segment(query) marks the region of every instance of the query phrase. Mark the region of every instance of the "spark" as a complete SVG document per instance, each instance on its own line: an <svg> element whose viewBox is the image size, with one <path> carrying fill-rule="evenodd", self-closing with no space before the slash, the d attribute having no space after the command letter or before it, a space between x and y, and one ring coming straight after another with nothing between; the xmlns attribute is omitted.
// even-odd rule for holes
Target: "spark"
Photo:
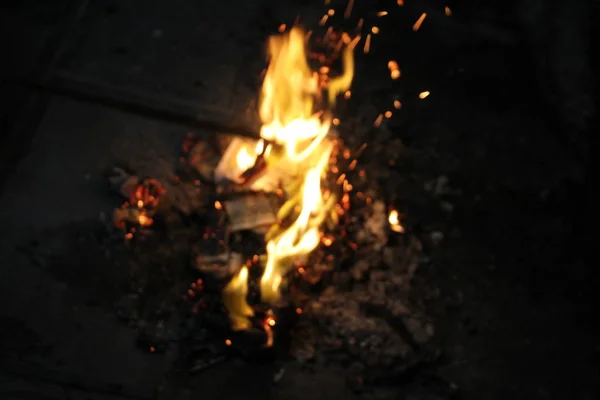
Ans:
<svg viewBox="0 0 600 400"><path fill-rule="evenodd" d="M370 50L371 34L368 34L366 38L364 48L363 50L364 54L368 54Z"/></svg>
<svg viewBox="0 0 600 400"><path fill-rule="evenodd" d="M350 16L353 8L354 2L354 0L349 0L346 8L344 14L344 16L347 20Z"/></svg>
<svg viewBox="0 0 600 400"><path fill-rule="evenodd" d="M422 14L419 18L415 23L412 28L415 32L419 30L421 26L427 15L427 13L422 13Z"/></svg>
<svg viewBox="0 0 600 400"><path fill-rule="evenodd" d="M388 62L388 68L390 71L391 78L395 80L396 79L398 79L401 75L401 73L398 65L396 61L392 60Z"/></svg>
<svg viewBox="0 0 600 400"><path fill-rule="evenodd" d="M424 91L420 93L419 96L420 99L424 99L430 95L430 92L428 91Z"/></svg>

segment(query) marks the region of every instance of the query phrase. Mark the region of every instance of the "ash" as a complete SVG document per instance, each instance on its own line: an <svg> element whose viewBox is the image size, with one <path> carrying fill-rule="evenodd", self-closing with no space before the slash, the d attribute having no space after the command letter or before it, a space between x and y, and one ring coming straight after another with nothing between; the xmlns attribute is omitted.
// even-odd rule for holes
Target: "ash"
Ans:
<svg viewBox="0 0 600 400"><path fill-rule="evenodd" d="M391 382L410 369L435 361L438 349L433 342L435 329L427 315L417 275L419 265L424 261L422 241L410 230L410 219L400 233L392 230L388 218L390 210L397 208L379 186L381 170L368 166L355 168L358 161L368 160L369 152L358 134L348 145L340 144L338 166L354 189L340 200L341 216L338 224L325 231L325 237L332 239L318 248L291 273L282 304L273 311L280 316L275 338L275 349L265 349L266 335L259 322L248 332L231 332L221 299L221 290L242 264L251 265L251 279L248 299L260 317L267 311L259 301L257 279L260 275L265 229L273 223L277 200L261 194L244 194L240 190L226 191L208 179L230 139L220 134L214 142L200 140L191 133L183 145L177 177L161 182L146 178L125 167L114 168L108 175L109 186L126 201L116 211L114 217L115 227L106 231L112 239L106 242L107 248L119 248L129 260L132 290L115 300L114 306L118 316L139 331L138 345L145 351L160 353L177 344L186 369L193 374L234 357L248 358L261 353L270 354L280 361L290 357L308 369L333 364L348 369L350 387L359 388L366 384ZM140 190L151 182L161 191ZM136 221L140 214L147 217Z"/></svg>

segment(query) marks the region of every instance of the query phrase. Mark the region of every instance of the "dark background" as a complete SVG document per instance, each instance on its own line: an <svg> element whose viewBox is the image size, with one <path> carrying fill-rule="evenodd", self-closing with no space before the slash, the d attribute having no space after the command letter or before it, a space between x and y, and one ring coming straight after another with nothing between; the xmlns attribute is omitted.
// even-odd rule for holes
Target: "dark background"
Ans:
<svg viewBox="0 0 600 400"><path fill-rule="evenodd" d="M407 207L424 231L442 230L446 237L423 272L424 279L439 287L442 296L430 304L438 337L449 358L438 373L459 386L465 398L480 399L592 399L598 396L600 345L595 327L598 275L593 259L595 254L592 163L598 122L598 1L563 2L546 0L472 2L456 0L407 2L403 9L381 25L383 33L370 58L361 56L355 88L374 104L390 93L378 94L377 74L367 71L384 68L389 58L399 59L403 72L401 86L390 88L406 98L401 115L392 121L391 130L420 156L410 167L421 192L425 183L444 175L461 194L448 199L454 206L450 216L431 211L426 203L407 200ZM94 311L66 316L63 300L40 300L41 287L64 300L70 290L36 267L20 267L13 250L19 241L57 226L76 225L90 213L97 213L95 192L85 193L75 180L115 158L135 155L141 141L145 159L157 155L164 162L178 141L177 129L254 131L257 123L248 110L258 89L264 39L282 21L290 21L298 13L321 16L322 6L307 1L257 2L127 1L4 1L0 7L0 195L1 303L0 310L0 388L14 398L82 398L150 397L152 381L161 378L164 363L127 353L127 333L106 331L105 341L124 342L94 368L78 367L77 347L62 355L60 334L57 325L103 319ZM117 378L107 372L120 354L128 359L127 370L156 371ZM81 347L98 335L97 321L81 331ZM396 9L393 1L361 5L365 12ZM423 10L430 14L417 35L409 28ZM433 92L427 102L411 102L411 96L425 89ZM453 10L452 18L442 15L445 4ZM127 390L109 390L115 381ZM459 308L448 305L460 296ZM288 391L304 388L300 382ZM296 398L281 392L278 398Z"/></svg>

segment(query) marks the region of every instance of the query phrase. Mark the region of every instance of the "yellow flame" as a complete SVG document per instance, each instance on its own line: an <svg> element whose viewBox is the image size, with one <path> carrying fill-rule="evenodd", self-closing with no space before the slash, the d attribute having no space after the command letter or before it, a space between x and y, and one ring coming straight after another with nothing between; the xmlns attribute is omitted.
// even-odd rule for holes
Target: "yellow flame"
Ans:
<svg viewBox="0 0 600 400"><path fill-rule="evenodd" d="M263 125L260 134L262 138L284 146L286 154L290 161L298 163L306 159L318 146L328 133L331 119L329 116L322 117L314 112L314 104L319 92L319 75L311 70L307 62L305 43L305 34L301 28L294 26L287 35L272 36L269 40L269 53L271 61L262 88L262 95L259 113ZM357 37L345 50L343 56L344 73L330 81L328 87L328 100L332 106L338 94L349 89L354 73L354 61L352 51L358 41ZM304 148L300 149L300 144L305 144Z"/></svg>
<svg viewBox="0 0 600 400"><path fill-rule="evenodd" d="M263 301L272 303L278 299L280 286L284 276L293 266L293 258L306 255L316 248L320 242L320 226L329 210L324 201L321 189L321 178L327 167L332 149L332 144L323 140L328 132L333 117L327 112L315 114L314 105L320 94L319 87L318 74L311 70L307 62L304 33L300 28L294 26L287 36L272 37L269 42L269 51L271 60L263 86L260 115L264 125L261 130L261 137L266 140L272 140L284 147L286 156L292 163L303 163L303 184L301 188L301 210L295 221L283 232L267 243L267 261L261 281L261 296ZM329 107L333 106L337 95L348 90L353 79L354 69L353 50L359 39L358 37L349 42L343 54L342 59L344 69L343 74L330 80L327 88ZM288 193L289 198L296 193Z"/></svg>
<svg viewBox="0 0 600 400"><path fill-rule="evenodd" d="M279 299L281 284L285 275L293 268L295 259L308 254L318 246L321 240L320 227L335 203L335 199L332 195L325 201L321 186L321 180L326 171L333 148L332 142L326 139L333 118L330 112L339 94L349 90L354 74L353 50L361 37L345 42L346 47L342 55L343 72L340 76L325 80L328 84L324 89L322 77L330 69L322 69L319 73L311 70L307 62L306 35L301 28L294 26L288 31L280 35L270 37L268 44L270 63L263 82L259 108L259 115L263 124L260 133L262 139L279 147L283 152L277 152L277 157L272 157L269 145L265 148L263 142L255 152L264 156L267 164L278 163L290 169L290 175L296 174L298 184L288 185L287 202L279 211L278 216L291 214L292 222L268 240L266 248L267 252L265 267L260 283L262 301L272 304ZM252 310L246 302L248 270L244 267L224 290L224 302L235 329L247 329ZM246 154L238 154L238 164L249 165L249 151L245 148ZM297 215L289 210L299 209ZM321 92L327 90L326 96Z"/></svg>
<svg viewBox="0 0 600 400"><path fill-rule="evenodd" d="M248 277L249 273L248 269L245 265L239 271L230 281L227 286L223 289L223 303L228 312L233 331L246 330L252 327L250 319L254 314L252 309L247 303L246 298L248 291Z"/></svg>
<svg viewBox="0 0 600 400"><path fill-rule="evenodd" d="M240 171L245 171L252 167L254 165L256 157L253 157L247 147L243 146L238 152L236 156L236 162L239 167Z"/></svg>
<svg viewBox="0 0 600 400"><path fill-rule="evenodd" d="M404 229L400 222L399 215L398 211L394 210L392 210L389 214L388 221L393 232L404 233Z"/></svg>
<svg viewBox="0 0 600 400"><path fill-rule="evenodd" d="M321 176L327 165L332 148L330 143L321 156L318 165L307 172L302 190L302 208L298 217L292 225L279 236L267 243L267 263L261 281L261 297L266 302L273 302L277 300L279 295L279 288L283 277L293 266L293 257L306 255L316 248L320 241L319 227L327 214L328 210L324 205L321 189Z"/></svg>

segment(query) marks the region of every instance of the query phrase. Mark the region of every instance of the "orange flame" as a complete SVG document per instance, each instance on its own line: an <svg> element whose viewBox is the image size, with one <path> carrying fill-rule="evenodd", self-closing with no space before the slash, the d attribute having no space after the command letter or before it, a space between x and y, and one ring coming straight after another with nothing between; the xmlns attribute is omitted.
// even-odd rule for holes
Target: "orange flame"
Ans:
<svg viewBox="0 0 600 400"><path fill-rule="evenodd" d="M316 248L320 242L320 226L333 204L325 204L321 187L321 178L326 170L333 146L330 142L324 141L333 118L326 112L315 114L314 109L315 100L319 99L318 75L309 68L307 62L304 33L300 28L294 27L287 36L271 37L269 44L271 60L263 86L260 115L264 124L261 130L261 137L267 140L272 140L284 147L286 156L292 163L302 163L303 184L300 190L301 196L301 210L295 221L282 233L267 243L267 261L261 281L261 295L264 302L272 303L278 299L280 286L283 276L293 267L292 262L295 257L306 255ZM352 82L354 71L353 48L359 40L356 39L350 42L343 55L344 71L342 75L330 80L327 88L329 105L333 106L337 95L348 90ZM296 193L288 193L288 197L293 197Z"/></svg>
<svg viewBox="0 0 600 400"><path fill-rule="evenodd" d="M321 241L321 226L335 204L335 198L331 196L325 200L321 185L321 180L326 171L333 148L332 142L326 139L333 118L330 112L339 93L346 92L350 87L354 73L353 50L360 37L348 42L342 57L344 71L340 76L326 80L326 96L322 96L323 84L317 72L311 70L307 61L305 32L296 26L287 32L268 38L270 62L263 82L259 112L263 125L260 132L261 138L282 149L264 155L267 165L276 163L285 167L298 183L288 184L287 201L277 214L294 214L288 210L300 210L291 224L268 240L266 263L260 283L262 302L273 304L280 298L280 287L284 277L294 266L294 260L313 251ZM226 288L223 295L230 297L225 303L233 325L238 329L245 329L251 310L245 300L247 272L245 266ZM238 168L249 164L247 154L238 154ZM330 71L324 69L321 74Z"/></svg>

